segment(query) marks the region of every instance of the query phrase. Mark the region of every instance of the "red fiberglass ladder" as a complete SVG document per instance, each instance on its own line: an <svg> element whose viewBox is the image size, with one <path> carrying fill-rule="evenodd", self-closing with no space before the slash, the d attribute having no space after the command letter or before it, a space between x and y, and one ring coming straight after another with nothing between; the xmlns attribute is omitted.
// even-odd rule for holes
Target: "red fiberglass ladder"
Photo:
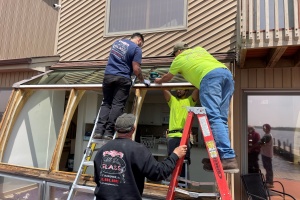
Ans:
<svg viewBox="0 0 300 200"><path fill-rule="evenodd" d="M184 157L178 160L175 169L172 174L172 178L169 187L166 200L174 200L176 191L187 194L195 198L202 196L219 196L223 200L232 200L232 199L227 183L226 179L220 159L217 150L210 126L208 120L205 109L204 107L187 107L188 111L188 114L184 128L182 138L180 144L181 145L187 144L192 123L194 115L197 115L198 120L203 136L208 154L211 162L217 185L219 190L219 194L215 195L215 193L204 193L188 192L182 189L176 187L178 183L178 178L177 178L181 171L182 166L184 159Z"/></svg>

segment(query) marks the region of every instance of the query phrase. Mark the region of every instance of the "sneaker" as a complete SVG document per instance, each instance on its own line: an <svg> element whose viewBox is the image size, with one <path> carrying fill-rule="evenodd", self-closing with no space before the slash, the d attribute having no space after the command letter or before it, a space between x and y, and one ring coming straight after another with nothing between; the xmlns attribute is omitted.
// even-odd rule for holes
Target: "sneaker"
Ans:
<svg viewBox="0 0 300 200"><path fill-rule="evenodd" d="M274 188L274 185L270 183L266 183L266 187L269 188Z"/></svg>
<svg viewBox="0 0 300 200"><path fill-rule="evenodd" d="M113 138L113 136L112 135L104 134L102 138L106 140L112 140Z"/></svg>
<svg viewBox="0 0 300 200"><path fill-rule="evenodd" d="M102 139L102 134L98 133L96 133L93 135L93 139Z"/></svg>
<svg viewBox="0 0 300 200"><path fill-rule="evenodd" d="M222 165L223 167L223 171L226 173L238 173L239 171L238 165L236 159L237 158L232 158L228 159L225 159L221 160ZM203 169L207 171L213 171L211 164L212 163L207 163L203 165Z"/></svg>
<svg viewBox="0 0 300 200"><path fill-rule="evenodd" d="M103 134L103 130L102 132L100 128L99 129L99 125L100 124L96 123L96 127L94 132L93 139L102 139Z"/></svg>

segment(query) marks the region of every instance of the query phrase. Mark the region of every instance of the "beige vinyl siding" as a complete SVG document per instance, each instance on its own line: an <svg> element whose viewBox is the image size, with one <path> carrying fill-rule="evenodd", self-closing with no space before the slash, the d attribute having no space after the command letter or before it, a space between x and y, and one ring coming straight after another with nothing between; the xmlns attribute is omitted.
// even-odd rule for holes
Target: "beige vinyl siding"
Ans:
<svg viewBox="0 0 300 200"><path fill-rule="evenodd" d="M235 84L241 84L241 89L276 89L300 89L300 68L298 67L288 67L286 68L268 68L246 69L242 69L241 72L241 82Z"/></svg>
<svg viewBox="0 0 300 200"><path fill-rule="evenodd" d="M237 10L237 0L221 1L210 1L188 0L188 26L187 30L168 31L162 32L145 33L145 43L143 47L143 57L158 56L165 56L170 53L175 43L182 40L188 42L190 46L195 46L200 45L207 49L210 53L221 52L235 51L236 24ZM67 61L74 60L86 60L103 59L107 58L113 41L117 39L131 36L128 35L105 37L105 29L106 1L98 0L88 0L84 1L78 0L62 0L62 6L60 18L57 52L61 57L61 60Z"/></svg>
<svg viewBox="0 0 300 200"><path fill-rule="evenodd" d="M0 88L11 88L13 84L19 81L26 79L28 79L38 74L38 72L36 71L26 71L22 72L1 72L0 75Z"/></svg>
<svg viewBox="0 0 300 200"><path fill-rule="evenodd" d="M59 11L53 7L53 4L58 2L58 0L0 0L0 25L1 29L0 34L0 60L19 58L38 56L49 56L54 55L55 40L57 29Z"/></svg>

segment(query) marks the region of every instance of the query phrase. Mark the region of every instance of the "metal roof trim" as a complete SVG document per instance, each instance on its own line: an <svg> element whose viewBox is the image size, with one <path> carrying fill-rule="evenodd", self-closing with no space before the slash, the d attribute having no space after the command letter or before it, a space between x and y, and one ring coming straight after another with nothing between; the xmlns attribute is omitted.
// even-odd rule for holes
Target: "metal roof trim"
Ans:
<svg viewBox="0 0 300 200"><path fill-rule="evenodd" d="M90 90L102 88L102 84L91 84L65 85L26 85L14 84L13 88L26 89L79 89ZM180 87L194 87L192 84L188 83L165 83L161 84L151 83L149 88L144 84L138 83L133 86L133 88L147 88L148 90L155 89L169 88Z"/></svg>

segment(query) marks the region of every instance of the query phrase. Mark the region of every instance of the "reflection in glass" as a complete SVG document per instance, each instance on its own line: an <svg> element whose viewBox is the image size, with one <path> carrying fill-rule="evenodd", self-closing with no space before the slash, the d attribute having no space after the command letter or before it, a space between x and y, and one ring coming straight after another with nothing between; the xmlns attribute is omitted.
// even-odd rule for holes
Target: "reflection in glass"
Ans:
<svg viewBox="0 0 300 200"><path fill-rule="evenodd" d="M249 95L247 99L248 101L248 121L247 123L252 125L259 134L262 139L265 134L264 128L268 123L271 127L272 143L274 156L272 158L272 164L274 176L274 181L280 181L285 185L286 192L291 194L297 198L295 199L300 199L300 193L296 190L300 182L300 96L292 95L285 95L277 96L273 95L267 96ZM259 168L265 176L267 171L263 166L262 158L259 161ZM277 186L274 184L275 190Z"/></svg>
<svg viewBox="0 0 300 200"><path fill-rule="evenodd" d="M6 177L0 176L0 186L1 184L0 193L0 199L3 200L19 200L17 199L23 200L28 199L37 200L41 199L41 192L42 185L41 187L41 182L34 182L29 180L19 179L8 177Z"/></svg>

